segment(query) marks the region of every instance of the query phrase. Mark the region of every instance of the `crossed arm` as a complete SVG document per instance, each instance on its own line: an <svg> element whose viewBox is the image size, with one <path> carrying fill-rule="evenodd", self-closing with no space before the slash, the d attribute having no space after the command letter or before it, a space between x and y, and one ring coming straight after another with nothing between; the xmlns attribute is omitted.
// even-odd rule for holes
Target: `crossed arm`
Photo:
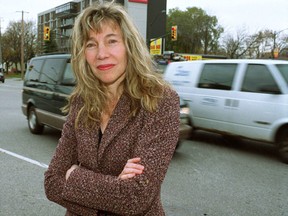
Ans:
<svg viewBox="0 0 288 216"><path fill-rule="evenodd" d="M124 167L123 171L122 171L118 177L119 179L123 180L127 179L132 178L136 175L138 175L142 174L143 170L144 170L144 166L138 163L142 160L139 158L131 158L133 159L129 159ZM80 165L74 164L73 164L70 169L67 170L65 177L65 178L67 181L69 177L72 172L76 169L80 167Z"/></svg>

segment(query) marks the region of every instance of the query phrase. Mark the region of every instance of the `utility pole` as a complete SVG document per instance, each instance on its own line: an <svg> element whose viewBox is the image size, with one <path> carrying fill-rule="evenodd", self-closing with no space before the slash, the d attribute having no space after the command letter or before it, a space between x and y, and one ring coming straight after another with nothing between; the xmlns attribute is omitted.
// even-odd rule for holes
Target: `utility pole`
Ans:
<svg viewBox="0 0 288 216"><path fill-rule="evenodd" d="M2 19L0 16L0 69L3 70L4 73L3 66L2 50L2 40L1 29L1 25Z"/></svg>
<svg viewBox="0 0 288 216"><path fill-rule="evenodd" d="M22 13L21 28L21 78L23 81L24 77L24 69L25 71L24 63L24 11L23 10L21 11L17 11L15 12L20 12ZM29 13L27 12L25 12L25 13Z"/></svg>

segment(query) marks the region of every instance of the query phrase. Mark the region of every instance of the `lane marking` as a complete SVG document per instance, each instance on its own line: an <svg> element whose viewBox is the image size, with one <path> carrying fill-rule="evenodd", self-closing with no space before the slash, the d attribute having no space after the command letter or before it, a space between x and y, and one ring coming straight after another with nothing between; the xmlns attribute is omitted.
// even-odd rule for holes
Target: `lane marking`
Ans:
<svg viewBox="0 0 288 216"><path fill-rule="evenodd" d="M48 167L49 166L45 164L35 160L28 158L12 152L8 151L4 149L0 148L0 152L2 152L17 158L25 161L30 163L47 169Z"/></svg>

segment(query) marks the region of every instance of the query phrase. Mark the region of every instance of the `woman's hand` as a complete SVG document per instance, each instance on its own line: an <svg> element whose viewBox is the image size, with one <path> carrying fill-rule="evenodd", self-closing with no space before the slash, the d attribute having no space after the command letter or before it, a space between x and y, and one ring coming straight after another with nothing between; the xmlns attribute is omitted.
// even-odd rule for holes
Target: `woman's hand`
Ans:
<svg viewBox="0 0 288 216"><path fill-rule="evenodd" d="M122 180L131 178L135 176L136 175L142 174L143 170L144 170L144 166L139 164L139 163L141 159L139 158L133 158L128 160L123 170L119 176L117 177L120 178Z"/></svg>
<svg viewBox="0 0 288 216"><path fill-rule="evenodd" d="M67 180L72 172L76 169L80 167L81 166L75 164L73 165L68 169L66 173L65 178Z"/></svg>

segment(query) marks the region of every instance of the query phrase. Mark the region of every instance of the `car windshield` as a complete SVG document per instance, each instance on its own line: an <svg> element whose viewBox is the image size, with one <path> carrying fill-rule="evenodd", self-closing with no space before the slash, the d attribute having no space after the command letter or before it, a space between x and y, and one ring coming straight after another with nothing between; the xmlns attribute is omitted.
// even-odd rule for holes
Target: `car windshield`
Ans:
<svg viewBox="0 0 288 216"><path fill-rule="evenodd" d="M283 77L287 84L288 86L288 64L278 64L280 65L276 65L278 69Z"/></svg>

